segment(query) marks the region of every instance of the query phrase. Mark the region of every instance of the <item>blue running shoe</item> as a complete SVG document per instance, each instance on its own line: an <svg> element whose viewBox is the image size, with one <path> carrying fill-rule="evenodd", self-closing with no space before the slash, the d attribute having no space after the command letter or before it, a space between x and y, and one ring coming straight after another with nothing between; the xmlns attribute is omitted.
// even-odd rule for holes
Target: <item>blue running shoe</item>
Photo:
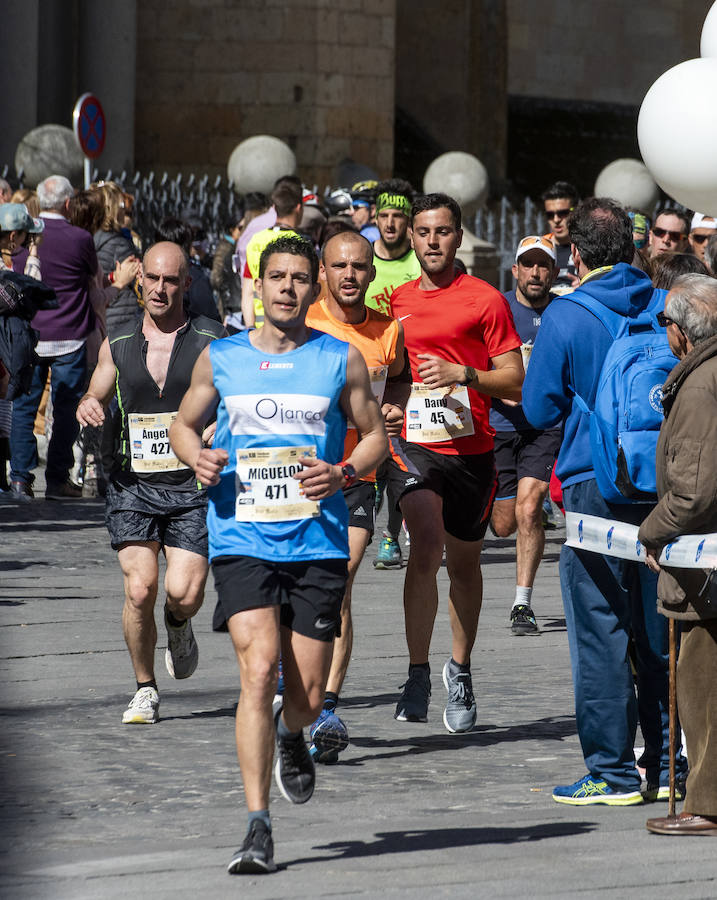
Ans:
<svg viewBox="0 0 717 900"><path fill-rule="evenodd" d="M309 730L310 738L312 742L309 751L314 760L326 764L331 764L338 761L338 754L349 745L349 735L345 724L337 714L331 710L324 708Z"/></svg>
<svg viewBox="0 0 717 900"><path fill-rule="evenodd" d="M643 804L643 796L639 790L623 792L612 788L601 778L589 774L573 784L554 787L552 798L557 802L573 805L594 805L598 804L614 806L623 806Z"/></svg>
<svg viewBox="0 0 717 900"><path fill-rule="evenodd" d="M403 563L401 550L399 544L388 535L384 533L376 558L373 564L375 569L401 568Z"/></svg>

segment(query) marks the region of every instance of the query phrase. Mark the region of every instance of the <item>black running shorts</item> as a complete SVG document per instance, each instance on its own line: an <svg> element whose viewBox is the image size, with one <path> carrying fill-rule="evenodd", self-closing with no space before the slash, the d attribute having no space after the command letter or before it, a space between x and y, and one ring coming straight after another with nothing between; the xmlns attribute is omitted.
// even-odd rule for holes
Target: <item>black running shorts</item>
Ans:
<svg viewBox="0 0 717 900"><path fill-rule="evenodd" d="M349 527L363 528L373 535L375 523L375 511L376 491L375 482L359 481L343 491L349 514Z"/></svg>
<svg viewBox="0 0 717 900"><path fill-rule="evenodd" d="M406 441L402 438L392 438L393 448L388 467L388 484L393 487L394 496L401 498L412 491L424 489L431 490L442 498L443 519L445 530L455 538L466 541L480 541L485 535L495 494L496 476L493 451L474 455L448 455L429 450L424 446Z"/></svg>
<svg viewBox="0 0 717 900"><path fill-rule="evenodd" d="M110 478L107 487L105 513L105 523L110 535L112 549L118 550L126 542L144 542L155 541L166 547L173 547L208 556L208 535L206 523L207 503L206 491L187 491L167 489L144 483L125 486Z"/></svg>
<svg viewBox="0 0 717 900"><path fill-rule="evenodd" d="M295 632L322 641L332 641L340 629L340 613L347 577L347 560L340 559L288 562L274 562L247 556L223 556L214 558L212 565L218 600L213 620L213 630L223 630L223 625L234 615L251 609L280 606L280 624Z"/></svg>
<svg viewBox="0 0 717 900"><path fill-rule="evenodd" d="M496 432L494 447L496 465L498 476L497 500L516 498L519 479L529 477L549 483L556 458L560 447L562 435L561 429L539 430L532 429L523 431Z"/></svg>

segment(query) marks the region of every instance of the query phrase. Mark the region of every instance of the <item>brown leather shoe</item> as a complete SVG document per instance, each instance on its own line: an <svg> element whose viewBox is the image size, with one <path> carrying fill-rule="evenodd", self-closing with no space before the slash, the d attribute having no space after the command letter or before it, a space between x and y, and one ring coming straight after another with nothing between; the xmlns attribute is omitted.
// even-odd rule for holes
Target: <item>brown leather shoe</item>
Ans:
<svg viewBox="0 0 717 900"><path fill-rule="evenodd" d="M46 487L45 496L45 500L70 500L82 498L82 488L72 482L69 479L64 482L55 484L49 482Z"/></svg>
<svg viewBox="0 0 717 900"><path fill-rule="evenodd" d="M717 818L701 816L689 813L683 812L675 817L649 818L646 823L646 828L653 833L669 835L696 835L717 836Z"/></svg>

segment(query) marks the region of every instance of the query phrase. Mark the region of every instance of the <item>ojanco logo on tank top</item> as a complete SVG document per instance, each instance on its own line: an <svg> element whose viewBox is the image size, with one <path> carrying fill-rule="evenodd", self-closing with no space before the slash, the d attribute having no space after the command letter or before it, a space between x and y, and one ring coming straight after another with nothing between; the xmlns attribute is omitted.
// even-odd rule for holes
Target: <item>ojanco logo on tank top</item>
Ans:
<svg viewBox="0 0 717 900"><path fill-rule="evenodd" d="M329 407L329 398L325 396L302 394L274 394L269 397L262 394L229 395L224 399L229 421L229 428L232 434L254 435L259 434L293 434L324 435L326 430L325 417Z"/></svg>

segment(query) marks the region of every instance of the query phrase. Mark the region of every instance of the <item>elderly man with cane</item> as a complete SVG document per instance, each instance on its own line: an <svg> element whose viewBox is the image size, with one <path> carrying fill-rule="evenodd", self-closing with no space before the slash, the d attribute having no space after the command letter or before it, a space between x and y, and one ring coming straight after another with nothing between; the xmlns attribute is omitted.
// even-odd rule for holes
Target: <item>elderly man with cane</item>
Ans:
<svg viewBox="0 0 717 900"><path fill-rule="evenodd" d="M682 636L676 684L678 708L686 739L690 768L683 812L674 817L674 788L671 783L670 816L647 819L646 828L653 833L672 835L717 835L717 589L713 570L694 568L675 568L657 563L663 547L680 535L717 533L717 314L717 280L705 275L689 274L677 279L667 298L661 324L666 327L671 350L680 360L664 385L664 420L657 448L656 467L659 502L641 526L638 536L647 549L647 565L658 574L658 610L670 619L671 632L675 631L675 620L681 621Z"/></svg>

